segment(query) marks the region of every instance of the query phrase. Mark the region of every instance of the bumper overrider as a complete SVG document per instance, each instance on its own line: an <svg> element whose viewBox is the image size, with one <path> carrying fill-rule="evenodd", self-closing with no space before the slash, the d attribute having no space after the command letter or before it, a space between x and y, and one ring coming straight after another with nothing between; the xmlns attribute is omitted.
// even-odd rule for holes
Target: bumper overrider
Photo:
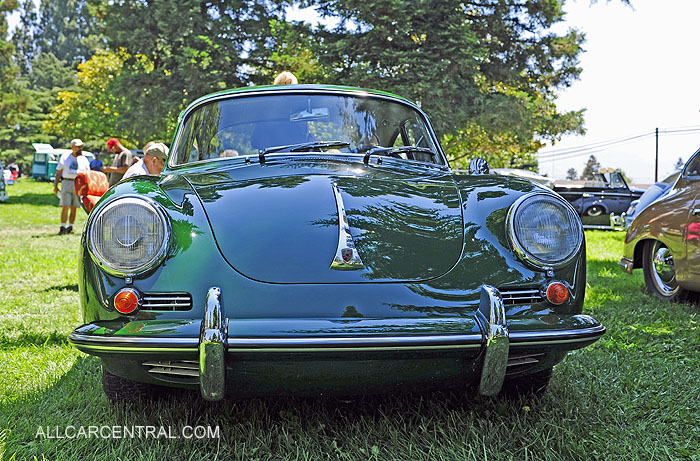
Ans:
<svg viewBox="0 0 700 461"><path fill-rule="evenodd" d="M482 333L430 335L365 336L291 337L249 338L228 336L229 319L225 317L221 299L221 288L213 287L208 290L205 311L201 324L199 337L152 337L117 335L107 336L87 333L84 326L77 329L69 336L69 340L78 350L95 355L109 354L136 353L146 356L150 353L177 353L198 357L199 375L199 386L204 399L214 401L223 399L225 394L227 353L269 353L284 352L288 353L361 352L396 352L418 350L438 350L483 349L479 390L482 395L492 396L500 393L509 363L509 356L512 350L548 347L561 347L567 350L577 349L593 343L605 333L605 327L590 317L583 315L576 316L580 321L575 328L563 329L536 329L528 331L510 331L503 300L498 290L491 285L482 285L479 307L474 317Z"/></svg>

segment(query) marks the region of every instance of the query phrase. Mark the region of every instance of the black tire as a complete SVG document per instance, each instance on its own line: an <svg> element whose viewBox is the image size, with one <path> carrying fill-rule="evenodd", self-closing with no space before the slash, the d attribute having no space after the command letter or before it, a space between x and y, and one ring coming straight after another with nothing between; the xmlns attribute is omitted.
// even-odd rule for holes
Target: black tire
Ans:
<svg viewBox="0 0 700 461"><path fill-rule="evenodd" d="M690 296L690 292L679 286L675 278L675 269L673 261L673 255L666 245L659 241L655 240L650 240L645 242L643 249L643 271L646 289L648 295L670 302L682 302L688 300Z"/></svg>
<svg viewBox="0 0 700 461"><path fill-rule="evenodd" d="M595 205L590 207L584 212L584 216L588 216L595 217L603 215L605 212L604 208L598 205Z"/></svg>
<svg viewBox="0 0 700 461"><path fill-rule="evenodd" d="M511 398L523 396L536 396L544 394L547 389L553 373L553 366L543 370L533 373L505 379L503 385L500 395Z"/></svg>
<svg viewBox="0 0 700 461"><path fill-rule="evenodd" d="M109 400L115 404L120 403L152 400L163 394L164 387L128 380L112 374L102 367L102 383L104 392Z"/></svg>

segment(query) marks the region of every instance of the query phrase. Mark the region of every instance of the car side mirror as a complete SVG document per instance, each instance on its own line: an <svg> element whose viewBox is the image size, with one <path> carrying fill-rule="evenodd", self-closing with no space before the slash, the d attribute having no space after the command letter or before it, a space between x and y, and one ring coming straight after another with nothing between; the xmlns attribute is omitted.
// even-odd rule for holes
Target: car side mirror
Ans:
<svg viewBox="0 0 700 461"><path fill-rule="evenodd" d="M484 175L490 173L490 169L488 163L485 159L481 158L475 158L470 161L469 167L469 173L473 175Z"/></svg>

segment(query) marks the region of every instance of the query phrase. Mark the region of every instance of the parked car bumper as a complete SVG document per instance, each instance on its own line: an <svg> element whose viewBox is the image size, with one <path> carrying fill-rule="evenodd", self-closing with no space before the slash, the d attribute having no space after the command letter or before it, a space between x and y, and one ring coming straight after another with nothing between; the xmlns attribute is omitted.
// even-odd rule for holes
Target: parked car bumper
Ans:
<svg viewBox="0 0 700 461"><path fill-rule="evenodd" d="M324 388L323 382L316 382L310 377L294 383L285 379L298 379L306 370L328 375L320 379L333 387L342 387L342 383L360 379L363 371L376 370L366 379L374 385L382 385L381 371L391 369L386 378L401 381L401 370L409 381L472 377L477 379L480 393L493 396L500 391L505 375L516 373L525 365L546 367L560 361L567 351L584 347L594 342L604 334L606 328L591 317L582 314L506 319L504 307L498 289L483 285L480 305L473 317L460 319L464 327L464 334L409 334L410 328L383 334L363 333L362 321L371 324L371 320L347 320L341 335L328 327L329 320L305 321L303 332L298 319L275 319L252 321L249 334L234 325L235 319L225 318L220 301L221 289L210 288L203 320L166 322L160 321L131 321L115 333L98 324L82 325L69 336L70 342L79 350L100 356L108 367L111 362L119 362L120 369L153 382L161 380L198 387L206 400L221 400L228 389L256 391L272 374L277 386ZM250 332L266 330L276 333L256 336ZM154 331L164 332L157 336L147 334ZM426 319L414 319L416 326Z"/></svg>

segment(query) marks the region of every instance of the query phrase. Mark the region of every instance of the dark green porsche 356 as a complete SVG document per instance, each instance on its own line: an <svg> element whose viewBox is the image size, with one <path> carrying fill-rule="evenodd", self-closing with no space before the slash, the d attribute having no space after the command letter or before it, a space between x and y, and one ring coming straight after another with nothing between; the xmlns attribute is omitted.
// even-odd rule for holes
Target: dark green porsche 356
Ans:
<svg viewBox="0 0 700 461"><path fill-rule="evenodd" d="M204 399L275 394L366 393L397 389L425 389L475 385L483 395L495 395L502 391L539 392L547 386L553 367L570 351L594 343L606 330L597 320L582 314L585 286L585 244L581 223L575 210L557 194L525 180L490 174L484 160L474 160L470 174L454 175L425 114L413 103L389 94L342 87L287 85L233 90L202 97L183 112L163 175L131 178L108 190L89 216L83 236L79 286L85 324L73 331L69 339L79 350L101 357L106 396L115 401L141 396L160 386L199 388Z"/></svg>

